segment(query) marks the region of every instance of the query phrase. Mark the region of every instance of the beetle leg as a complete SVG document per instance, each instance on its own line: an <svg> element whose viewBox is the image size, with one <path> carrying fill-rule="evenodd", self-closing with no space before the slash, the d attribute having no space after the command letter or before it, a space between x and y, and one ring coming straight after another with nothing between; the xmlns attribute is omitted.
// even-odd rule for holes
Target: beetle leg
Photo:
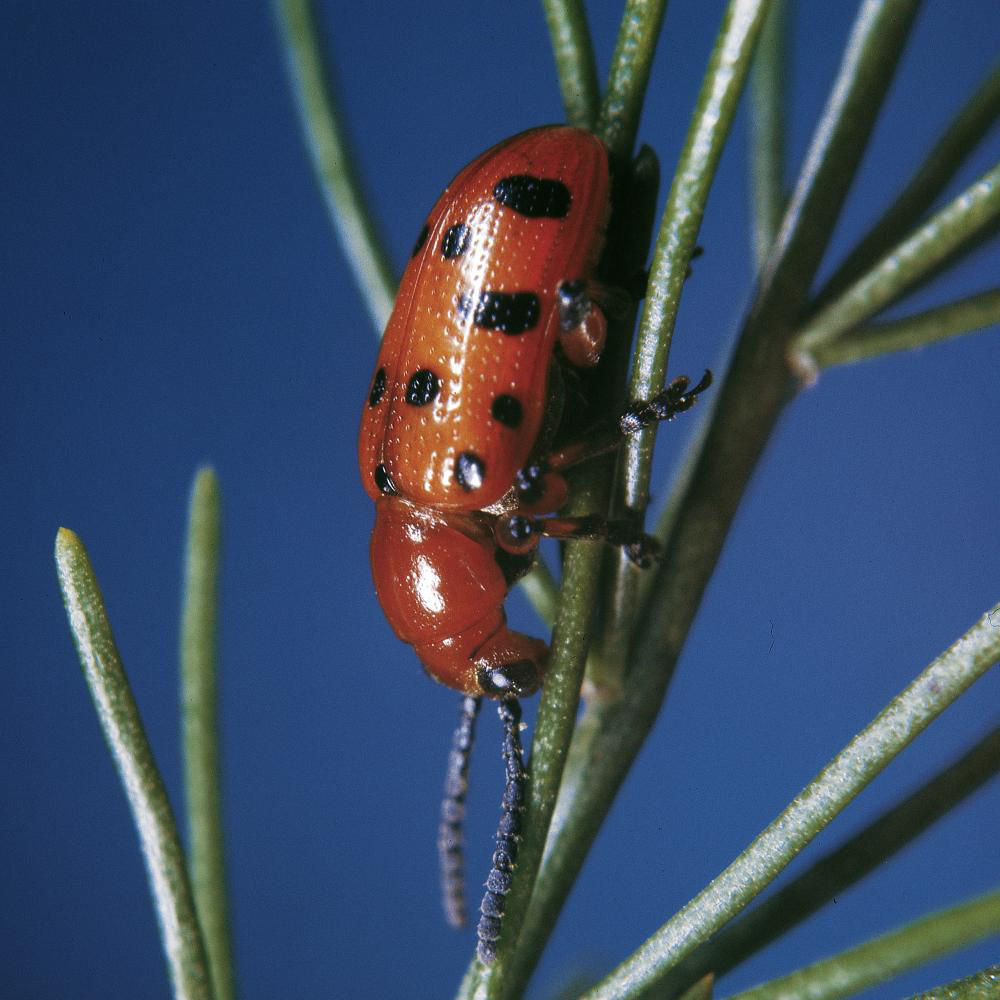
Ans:
<svg viewBox="0 0 1000 1000"><path fill-rule="evenodd" d="M633 403L620 418L619 425L622 435L633 434L654 423L668 420L692 407L700 393L706 390L712 383L712 373L707 369L701 379L693 388L689 388L690 380L687 376L681 375L674 379L669 386L648 401Z"/></svg>
<svg viewBox="0 0 1000 1000"><path fill-rule="evenodd" d="M564 540L583 539L602 539L613 545L622 547L628 557L641 568L648 568L659 554L660 544L656 538L641 531L634 521L629 519L610 519L598 514L572 517L558 517L540 518L512 512L499 518L494 529L498 545L507 551L526 552L535 547L543 536Z"/></svg>
<svg viewBox="0 0 1000 1000"><path fill-rule="evenodd" d="M635 433L656 422L667 421L692 407L700 394L712 384L712 374L707 369L700 381L691 389L689 377L683 375L676 377L669 386L648 401L637 402L628 407L616 424L597 429L574 442L528 463L517 474L515 481L520 512L541 513L560 509L568 495L568 488L561 473L567 469L617 448L624 436ZM538 542L527 545L506 533L497 535L499 544L508 551L518 553L528 551Z"/></svg>
<svg viewBox="0 0 1000 1000"><path fill-rule="evenodd" d="M701 393L712 384L712 373L707 369L700 381L691 389L689 377L683 375L676 377L669 386L648 401L638 401L628 407L615 425L599 428L579 440L552 452L543 459L533 463L537 478L546 473L561 471L615 449L624 436L631 435L654 423L668 421L692 407Z"/></svg>
<svg viewBox="0 0 1000 1000"><path fill-rule="evenodd" d="M448 760L438 837L438 843L443 907L448 924L458 929L466 925L466 911L464 887L463 824L465 813L465 800L468 784L467 778L475 731L475 725L481 702L479 697L463 696L459 723L454 734L452 746Z"/></svg>

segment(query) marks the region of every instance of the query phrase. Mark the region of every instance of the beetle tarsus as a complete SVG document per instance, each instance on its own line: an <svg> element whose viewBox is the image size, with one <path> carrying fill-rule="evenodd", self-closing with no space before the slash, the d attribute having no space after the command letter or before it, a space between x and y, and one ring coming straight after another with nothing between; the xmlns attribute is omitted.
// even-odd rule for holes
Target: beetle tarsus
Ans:
<svg viewBox="0 0 1000 1000"><path fill-rule="evenodd" d="M691 379L684 375L678 376L663 390L650 400L633 403L621 416L619 426L623 435L632 435L656 422L669 421L678 414L691 408L700 394L712 384L713 377L710 370L706 370L700 381L693 388L689 388Z"/></svg>

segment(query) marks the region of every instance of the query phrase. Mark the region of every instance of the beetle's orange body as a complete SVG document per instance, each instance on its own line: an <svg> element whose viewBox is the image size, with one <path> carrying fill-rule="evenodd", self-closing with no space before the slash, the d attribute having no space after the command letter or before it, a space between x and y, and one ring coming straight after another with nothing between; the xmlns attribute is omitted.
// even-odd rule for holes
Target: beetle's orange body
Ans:
<svg viewBox="0 0 1000 1000"><path fill-rule="evenodd" d="M493 528L499 512L518 508L514 480L536 450L543 427L556 345L575 364L595 364L603 344L604 318L584 297L580 315L568 321L559 307L560 291L568 283L584 288L600 255L609 209L608 158L602 142L584 131L566 127L544 127L518 135L484 153L458 175L434 206L404 274L395 307L386 330L360 428L359 464L366 490L377 504L371 558L378 597L396 634L414 647L427 670L438 680L464 693L500 697L529 693L540 684L547 648L544 643L508 629L502 605L511 583L500 562Z"/></svg>
<svg viewBox="0 0 1000 1000"><path fill-rule="evenodd" d="M551 126L535 129L500 143L461 171L433 208L403 276L364 407L359 444L360 475L377 508L370 552L377 594L394 632L412 646L429 674L465 695L448 767L438 842L446 917L456 927L465 923L461 826L475 718L483 695L497 699L502 726L505 787L496 842L477 929L480 960L493 962L517 850L527 781L519 738L519 698L540 686L549 652L546 643L508 628L503 604L513 580L525 570L540 536L607 539L643 566L658 546L634 521L601 516L535 518L560 507L568 492L561 470L616 447L624 435L687 410L712 379L709 372L693 389L682 375L652 399L631 404L615 426L546 453L559 419L557 365L592 366L599 360L606 333L605 316L591 299L601 293L592 279L610 213L608 152L598 139L578 129Z"/></svg>

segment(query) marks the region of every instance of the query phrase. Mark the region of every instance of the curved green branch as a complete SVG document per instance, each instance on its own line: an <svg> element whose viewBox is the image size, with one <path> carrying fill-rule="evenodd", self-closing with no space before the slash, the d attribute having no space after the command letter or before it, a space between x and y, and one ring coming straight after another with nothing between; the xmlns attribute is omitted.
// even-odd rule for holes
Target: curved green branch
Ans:
<svg viewBox="0 0 1000 1000"><path fill-rule="evenodd" d="M816 307L821 307L838 296L906 236L942 192L964 162L993 126L1000 115L1000 63L983 82L938 140L906 187L847 257L817 296Z"/></svg>
<svg viewBox="0 0 1000 1000"><path fill-rule="evenodd" d="M220 533L220 489L214 470L207 467L198 470L191 493L185 561L180 650L181 696L185 776L190 846L190 866L193 892L209 958L216 1000L234 1000L235 988L224 851L217 701L217 618Z"/></svg>
<svg viewBox="0 0 1000 1000"><path fill-rule="evenodd" d="M292 81L301 124L307 140L315 171L343 249L370 313L377 335L381 335L393 308L397 281L363 193L362 186L348 143L330 75L324 60L315 0L278 0L277 9L282 30L289 73Z"/></svg>
<svg viewBox="0 0 1000 1000"><path fill-rule="evenodd" d="M751 71L750 86L751 109L750 120L750 183L752 199L752 238L758 273L762 270L780 224L786 197L784 177L786 95L785 73L787 20L788 16L786 0L775 0L764 24Z"/></svg>
<svg viewBox="0 0 1000 1000"><path fill-rule="evenodd" d="M934 215L864 275L818 313L800 330L791 347L790 359L794 369L805 378L811 378L817 367L813 354L821 347L831 343L861 322L885 308L901 296L927 273L974 241L975 237L1000 219L1000 165L999 163Z"/></svg>
<svg viewBox="0 0 1000 1000"><path fill-rule="evenodd" d="M569 124L592 130L596 122L600 101L599 87L591 37L582 0L542 0L553 49L566 119Z"/></svg>
<svg viewBox="0 0 1000 1000"><path fill-rule="evenodd" d="M1000 934L1000 889L968 902L931 915L784 977L732 996L728 1000L837 1000L855 995L861 991L991 935Z"/></svg>
<svg viewBox="0 0 1000 1000"><path fill-rule="evenodd" d="M184 856L172 810L119 655L102 595L85 548L74 532L62 527L56 537L55 556L63 598L80 661L108 747L120 775L139 835L176 1000L213 1000L212 984Z"/></svg>
<svg viewBox="0 0 1000 1000"><path fill-rule="evenodd" d="M710 970L719 978L816 912L821 907L878 868L1000 772L1000 726L996 726L956 761L815 863L747 913L733 921L673 969L663 982L664 994L671 996Z"/></svg>
<svg viewBox="0 0 1000 1000"><path fill-rule="evenodd" d="M608 84L598 117L596 131L608 147L613 162L630 158L634 147L652 63L665 12L667 0L627 0L613 56Z"/></svg>
<svg viewBox="0 0 1000 1000"><path fill-rule="evenodd" d="M819 370L873 358L896 352L915 349L1000 324L1000 289L993 289L955 302L894 321L877 323L854 328L833 341L818 346L811 357Z"/></svg>
<svg viewBox="0 0 1000 1000"><path fill-rule="evenodd" d="M881 771L951 704L1000 659L1000 630L994 623L1000 611L999 603L936 659L863 730L859 733L725 871L666 923L653 936L586 996L587 1000L610 1000L656 986L668 971L729 920L770 884L791 862Z"/></svg>

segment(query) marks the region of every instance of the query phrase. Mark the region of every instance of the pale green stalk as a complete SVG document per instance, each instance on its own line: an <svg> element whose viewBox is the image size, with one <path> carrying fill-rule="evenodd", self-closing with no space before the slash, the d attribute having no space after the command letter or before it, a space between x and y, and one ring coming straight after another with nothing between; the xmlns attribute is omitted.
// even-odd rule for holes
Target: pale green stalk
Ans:
<svg viewBox="0 0 1000 1000"><path fill-rule="evenodd" d="M790 355L792 366L804 378L810 378L816 371L815 352L891 304L925 275L972 241L1000 218L1000 164L998 164L940 210L800 329L791 346Z"/></svg>
<svg viewBox="0 0 1000 1000"><path fill-rule="evenodd" d="M542 0L553 50L567 123L581 128L592 129L597 118L600 96L596 65L586 13L582 0Z"/></svg>
<svg viewBox="0 0 1000 1000"><path fill-rule="evenodd" d="M975 900L941 911L776 980L731 996L728 1000L839 1000L891 979L900 974L992 935L1000 934L1000 891L995 891Z"/></svg>
<svg viewBox="0 0 1000 1000"><path fill-rule="evenodd" d="M217 620L220 531L220 509L219 486L214 470L208 467L200 469L194 481L190 502L183 591L180 656L182 724L192 886L209 959L216 1000L233 1000L235 992L231 934L229 923L223 830L217 699Z"/></svg>
<svg viewBox="0 0 1000 1000"><path fill-rule="evenodd" d="M296 98L300 120L331 219L339 236L343 250L364 298L377 334L381 335L391 313L396 293L396 278L362 189L362 184L351 153L329 72L325 64L316 3L312 0L278 0L277 9L285 45L286 59Z"/></svg>
<svg viewBox="0 0 1000 1000"><path fill-rule="evenodd" d="M55 554L59 579L69 622L83 670L108 747L121 778L139 835L172 984L175 1000L213 1000L212 983L184 856L174 817L122 664L100 590L84 545L72 531L62 527L56 537Z"/></svg>
<svg viewBox="0 0 1000 1000"><path fill-rule="evenodd" d="M586 996L587 1000L610 1000L655 987L666 973L764 890L794 859L879 773L958 697L1000 660L1000 631L993 622L1000 611L999 603L935 660L862 731L722 873Z"/></svg>
<svg viewBox="0 0 1000 1000"><path fill-rule="evenodd" d="M967 298L897 320L860 326L849 331L833 341L818 346L813 353L813 360L819 370L869 359L900 351L915 349L1000 324L1000 289L993 289Z"/></svg>

